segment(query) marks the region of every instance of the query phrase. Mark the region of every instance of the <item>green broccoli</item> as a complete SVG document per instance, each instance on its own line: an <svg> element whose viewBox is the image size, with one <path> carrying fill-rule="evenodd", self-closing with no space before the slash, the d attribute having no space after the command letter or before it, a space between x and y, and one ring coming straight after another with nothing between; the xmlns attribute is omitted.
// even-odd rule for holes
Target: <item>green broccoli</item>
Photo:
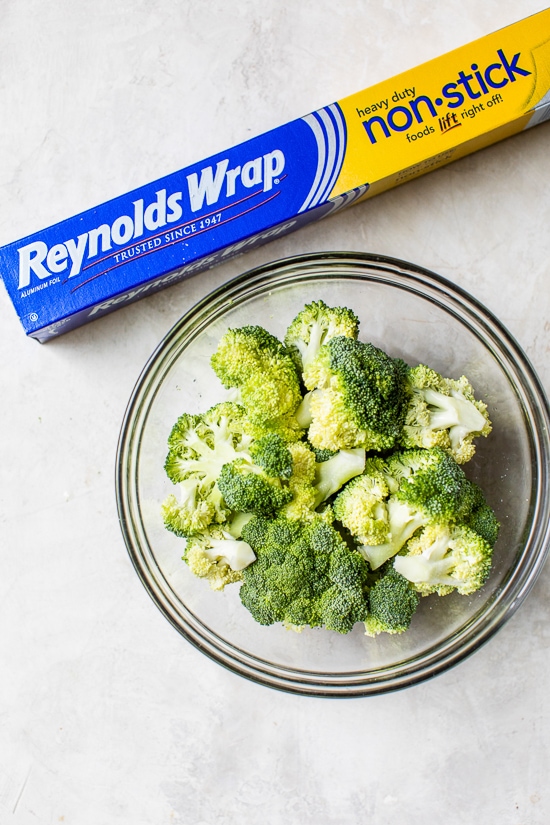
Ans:
<svg viewBox="0 0 550 825"><path fill-rule="evenodd" d="M280 509L281 514L291 519L309 519L337 492L352 478L363 471L365 464L365 449L342 450L333 454L326 461L318 462L314 451L305 442L297 442L288 446L293 458L293 470L288 482L288 488L292 495L288 503Z"/></svg>
<svg viewBox="0 0 550 825"><path fill-rule="evenodd" d="M450 523L463 522L472 512L475 499L474 487L458 464L443 450L438 447L397 452L389 455L385 461L379 458L367 463L365 474L370 477L362 482L360 477L352 482L351 491L346 488L336 497L334 508L336 516L361 544L360 550L374 571L400 551L405 544L421 527L433 522Z"/></svg>
<svg viewBox="0 0 550 825"><path fill-rule="evenodd" d="M346 484L335 500L333 506L335 518L340 521L349 532L362 544L380 544L387 541L389 533L388 509L386 503L389 494L389 490L386 478L387 468L383 459L379 457L367 457L363 474L358 475Z"/></svg>
<svg viewBox="0 0 550 825"><path fill-rule="evenodd" d="M205 530L217 519L221 522L225 520L226 514L220 495L215 494L219 492L215 487L209 488L204 499L204 490L199 479L189 477L178 484L179 496L170 493L161 505L161 513L165 527L176 535L182 537L186 537Z"/></svg>
<svg viewBox="0 0 550 825"><path fill-rule="evenodd" d="M212 367L226 389L236 388L239 392L238 399L246 409L248 417L270 431L276 431L278 427L300 430L295 421L285 419L292 418L302 400L299 376L294 363L283 344L274 336L260 326L246 326L230 329L223 335L211 360Z"/></svg>
<svg viewBox="0 0 550 825"><path fill-rule="evenodd" d="M493 547L497 540L500 528L495 512L486 501L484 494L480 486L472 482L471 487L473 495L473 504L471 514L465 519L465 524L477 533Z"/></svg>
<svg viewBox="0 0 550 825"><path fill-rule="evenodd" d="M187 537L185 552L183 558L195 576L206 579L213 590L223 590L226 585L241 581L243 569L254 562L256 557L249 544L240 538L243 527L252 516L251 514L239 514L223 527L212 525L201 533Z"/></svg>
<svg viewBox="0 0 550 825"><path fill-rule="evenodd" d="M316 468L315 454L305 442L295 442L288 445L293 461L292 472L288 480L288 489L291 494L290 501L281 508L280 514L290 519L308 519L312 517L318 505L317 492L314 486L315 482Z"/></svg>
<svg viewBox="0 0 550 825"><path fill-rule="evenodd" d="M319 463L326 461L333 456L339 451L335 450L323 449L315 448L312 444L311 447L315 455L315 460Z"/></svg>
<svg viewBox="0 0 550 825"><path fill-rule="evenodd" d="M217 486L225 503L232 511L253 513L257 515L274 516L278 510L292 498L292 494L287 483L293 471L293 457L286 443L279 434L272 433L252 443L250 447L250 458L240 458L223 465L218 475Z"/></svg>
<svg viewBox="0 0 550 825"><path fill-rule="evenodd" d="M470 515L477 500L477 491L462 469L450 455L440 448L436 447L429 449L414 449L395 452L386 460L387 470L386 479L391 493L399 500L411 506L423 509L431 520L462 521Z"/></svg>
<svg viewBox="0 0 550 825"><path fill-rule="evenodd" d="M166 528L180 536L188 536L207 528L211 523L222 523L227 519L229 509L223 499L216 482L224 464L240 459L251 461L250 454L251 438L246 431L247 425L243 407L229 402L222 402L202 414L182 414L171 430L168 440L169 451L165 463L165 469L169 478L178 488L179 495L170 494L162 505L162 514Z"/></svg>
<svg viewBox="0 0 550 825"><path fill-rule="evenodd" d="M398 359L394 359L373 345L346 337L336 337L322 345L317 356L304 371L304 384L311 393L306 404L307 412L301 419L302 426L310 419L308 439L315 448L336 450L362 447L368 450L384 451L394 447L401 435L408 398L404 376L406 365Z"/></svg>
<svg viewBox="0 0 550 825"><path fill-rule="evenodd" d="M475 592L488 577L499 524L480 487L468 479L460 466L474 455L474 439L492 430L485 403L477 400L468 379L449 380L423 364L413 368L370 343L358 341L358 317L346 307L330 307L320 300L306 304L287 328L284 344L261 326L246 326L226 331L210 361L227 392L227 400L200 414L182 414L169 435L165 471L177 489L161 504L165 527L186 540L183 558L192 572L218 590L238 581L242 603L261 625L281 623L288 628L321 627L345 634L362 621L367 635L403 633L410 625L421 595Z"/></svg>
<svg viewBox="0 0 550 825"><path fill-rule="evenodd" d="M288 487L283 485L281 479L269 475L260 467L242 458L223 465L217 480L217 486L225 503L232 511L243 512L251 512L256 515L273 517L280 508L291 500L292 494Z"/></svg>
<svg viewBox="0 0 550 825"><path fill-rule="evenodd" d="M362 473L365 467L365 451L362 447L353 449L341 449L328 459L316 463L314 485L316 496L316 506L318 506L340 490L349 480Z"/></svg>
<svg viewBox="0 0 550 825"><path fill-rule="evenodd" d="M382 575L369 590L368 599L369 612L365 624L365 634L374 637L380 633L399 634L407 630L419 603L419 595L408 580L389 564Z"/></svg>
<svg viewBox="0 0 550 825"><path fill-rule="evenodd" d="M440 446L451 454L457 463L461 464L470 460L475 452L474 438L487 435L492 431L486 404L476 399L471 384L465 376L457 380L446 378L427 366L421 364L407 371L407 384L411 393L402 433L401 442L405 448Z"/></svg>
<svg viewBox="0 0 550 825"><path fill-rule="evenodd" d="M395 570L411 582L417 591L423 595L435 593L441 596L456 591L463 595L471 594L480 588L485 582L490 572L492 557L492 547L486 540L469 527L462 524L455 525L430 524L409 541L403 553L395 557L393 563Z"/></svg>
<svg viewBox="0 0 550 825"><path fill-rule="evenodd" d="M287 350L293 359L300 374L304 372L312 361L316 358L321 346L333 338L339 336L357 338L358 334L359 322L357 317L351 309L343 307L330 307L321 300L317 300L305 305L288 327L284 340Z"/></svg>
<svg viewBox="0 0 550 825"><path fill-rule="evenodd" d="M343 634L349 632L356 622L364 621L367 617L366 586L368 568L361 555L347 546L337 531L320 516L306 522L279 517L273 520L254 518L245 525L242 534L257 556L256 561L242 571L243 581L240 591L241 601L256 621L265 626L280 622L291 628L323 626Z"/></svg>
<svg viewBox="0 0 550 825"><path fill-rule="evenodd" d="M293 456L289 449L286 441L279 433L271 432L251 444L250 451L251 456L255 463L263 469L267 476L286 479L290 478L293 468Z"/></svg>

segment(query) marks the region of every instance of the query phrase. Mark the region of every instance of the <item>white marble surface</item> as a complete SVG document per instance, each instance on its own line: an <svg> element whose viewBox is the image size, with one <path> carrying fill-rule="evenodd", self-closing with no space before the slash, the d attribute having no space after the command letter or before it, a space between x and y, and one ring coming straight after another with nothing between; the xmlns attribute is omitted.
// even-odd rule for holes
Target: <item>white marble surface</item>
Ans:
<svg viewBox="0 0 550 825"><path fill-rule="evenodd" d="M5 825L258 825L418 825L430 821L452 825L542 825L550 821L549 696L550 668L550 568L546 568L521 610L489 644L451 671L417 687L391 695L345 701L301 698L262 688L220 668L184 641L153 605L130 565L117 520L113 481L116 444L125 405L145 359L178 317L206 293L240 271L285 255L323 249L371 251L407 259L433 269L466 288L500 317L528 353L547 390L550 386L550 123L532 130L115 313L42 347L24 336L3 288L0 292L1 405L0 706L0 824ZM396 73L545 7L536 0L371 1L209 0L94 0L0 0L0 244L10 241Z"/></svg>

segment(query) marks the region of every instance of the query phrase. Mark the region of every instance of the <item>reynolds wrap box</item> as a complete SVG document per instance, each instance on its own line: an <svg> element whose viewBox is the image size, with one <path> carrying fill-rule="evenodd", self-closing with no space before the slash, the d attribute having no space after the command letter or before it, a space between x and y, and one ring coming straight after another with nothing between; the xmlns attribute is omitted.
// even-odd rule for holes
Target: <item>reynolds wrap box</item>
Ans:
<svg viewBox="0 0 550 825"><path fill-rule="evenodd" d="M42 342L207 268L234 255L402 183L550 118L550 11L546 10L397 76L50 227L0 249L1 275L27 334Z"/></svg>

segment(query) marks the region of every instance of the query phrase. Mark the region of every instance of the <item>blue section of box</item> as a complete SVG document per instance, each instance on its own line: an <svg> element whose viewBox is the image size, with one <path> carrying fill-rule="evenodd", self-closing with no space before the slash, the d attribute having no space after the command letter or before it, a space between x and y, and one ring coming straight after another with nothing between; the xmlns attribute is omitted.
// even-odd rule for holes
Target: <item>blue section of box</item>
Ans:
<svg viewBox="0 0 550 825"><path fill-rule="evenodd" d="M346 132L344 119L336 103L285 125L0 249L0 262L4 281L27 334L43 341L207 267L220 260L322 216L328 210L345 204L342 198L335 204L327 204L345 156Z"/></svg>

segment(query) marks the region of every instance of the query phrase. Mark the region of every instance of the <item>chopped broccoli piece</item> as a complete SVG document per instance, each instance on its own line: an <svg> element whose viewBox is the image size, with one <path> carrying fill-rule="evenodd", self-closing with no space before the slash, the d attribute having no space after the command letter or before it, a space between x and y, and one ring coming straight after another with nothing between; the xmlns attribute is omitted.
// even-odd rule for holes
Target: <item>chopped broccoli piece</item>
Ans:
<svg viewBox="0 0 550 825"><path fill-rule="evenodd" d="M419 603L419 596L407 579L390 565L370 589L368 599L369 612L365 624L365 634L374 637L380 633L399 634L407 630Z"/></svg>
<svg viewBox="0 0 550 825"><path fill-rule="evenodd" d="M475 592L488 577L499 524L480 487L468 479L460 466L474 455L474 439L492 431L485 403L477 400L467 378L448 379L423 364L413 368L370 343L359 341L357 315L346 307L330 307L320 300L306 304L287 328L284 344L261 326L246 326L226 331L210 361L227 393L227 400L200 414L183 414L169 433L165 471L177 489L161 504L165 527L186 540L184 558L192 573L208 581L214 590L239 581L241 601L260 625L280 624L297 632L308 625L346 634L361 621L368 636L403 633L410 625L421 595Z"/></svg>
<svg viewBox="0 0 550 825"><path fill-rule="evenodd" d="M307 436L314 447L333 450L363 447L368 450L384 451L394 447L401 435L408 398L404 376L406 365L398 359L394 359L372 344L345 337L335 337L321 347L317 356L304 372L305 387L312 392L309 401L311 420Z"/></svg>
<svg viewBox="0 0 550 825"><path fill-rule="evenodd" d="M161 512L166 528L178 536L183 537L189 536L206 529L219 516L221 521L226 517L221 500L221 494L217 502L211 491L207 499L201 498L200 487L200 480L189 478L179 483L179 501L175 494L169 494L161 506Z"/></svg>
<svg viewBox="0 0 550 825"><path fill-rule="evenodd" d="M389 559L397 554L418 529L427 524L429 520L425 511L412 507L405 502L400 501L394 497L389 497L386 502L388 525L388 535L386 541L375 545L363 544L358 548L369 564L372 570L376 570Z"/></svg>
<svg viewBox="0 0 550 825"><path fill-rule="evenodd" d="M365 465L365 451L362 447L353 449L342 449L326 460L316 464L316 469L314 483L316 494L316 502L317 506L340 490L346 482L363 472Z"/></svg>
<svg viewBox="0 0 550 825"><path fill-rule="evenodd" d="M206 579L213 590L223 590L225 586L242 580L242 572L246 567L254 562L256 557L250 545L240 537L240 533L250 516L246 518L236 517L222 529L220 526L214 525L200 533L187 538L185 551L183 558L195 576Z"/></svg>
<svg viewBox="0 0 550 825"><path fill-rule="evenodd" d="M270 433L251 444L250 453L256 465L260 466L268 476L286 479L291 477L293 466L293 458L285 440L279 433Z"/></svg>
<svg viewBox="0 0 550 825"><path fill-rule="evenodd" d="M358 334L359 322L357 317L351 309L343 307L330 307L321 300L317 300L305 305L288 327L285 337L284 342L300 373L302 373L317 356L321 346L333 338L339 336L357 338Z"/></svg>
<svg viewBox="0 0 550 825"><path fill-rule="evenodd" d="M472 529L464 525L433 524L427 526L419 535L410 539L404 554L396 556L393 563L396 571L413 583L416 590L423 595L437 593L441 596L456 591L463 595L471 594L480 588L485 582L491 570L492 548L488 542Z"/></svg>
<svg viewBox="0 0 550 825"><path fill-rule="evenodd" d="M288 446L293 460L293 470L288 482L288 488L292 495L290 501L281 509L280 514L290 519L306 520L312 518L318 504L315 483L316 466L315 454L305 442L296 442Z"/></svg>
<svg viewBox="0 0 550 825"><path fill-rule="evenodd" d="M494 511L486 501L484 493L479 485L471 481L471 489L473 497L473 504L471 512L465 520L465 524L479 534L493 548L498 537L500 526Z"/></svg>
<svg viewBox="0 0 550 825"><path fill-rule="evenodd" d="M381 458L375 457L370 457L366 459L364 472L351 480L342 490L335 499L333 507L335 516L352 535L356 537L361 544L380 544L387 541L389 533L389 523L386 502L389 492L385 474L386 470L385 462Z"/></svg>
<svg viewBox="0 0 550 825"><path fill-rule="evenodd" d="M170 479L178 488L179 496L171 493L162 505L162 512L165 526L178 536L188 536L207 528L211 523L223 523L228 515L228 509L216 484L223 465L236 459L251 460L249 454L252 439L246 432L246 421L243 408L229 401L213 406L204 414L182 414L172 429L168 439L169 450L165 463L165 470Z"/></svg>
<svg viewBox="0 0 550 825"><path fill-rule="evenodd" d="M259 624L269 625L279 622L291 627L322 626L340 633L348 633L355 623L366 620L367 612L365 585L368 572L366 564L359 553L348 548L336 530L319 516L308 522L295 521L279 516L276 520L252 519L243 529L243 539L249 543L257 557L256 561L243 571L243 583L240 589L240 599Z"/></svg>
<svg viewBox="0 0 550 825"><path fill-rule="evenodd" d="M229 402L223 402L212 407L205 413L196 415L185 413L179 417L172 429L168 438L169 451L165 463L165 469L169 478L176 484L192 476L202 478L205 483L215 482L219 470L223 464L249 452L252 439L247 429L246 417L242 406Z"/></svg>
<svg viewBox="0 0 550 825"><path fill-rule="evenodd" d="M450 455L438 447L427 450L419 449L392 453L384 460L377 458L367 461L364 476L359 477L341 492L335 501L335 515L361 544L360 550L374 571L397 553L419 528L435 521L453 523L464 521L472 512L476 496L474 487Z"/></svg>
<svg viewBox="0 0 550 825"><path fill-rule="evenodd" d="M237 388L240 392L240 399L250 419L263 425L271 421L277 422L286 416L293 416L302 399L299 377L294 363L284 346L277 338L260 326L246 326L236 329L229 329L222 338L216 351L211 358L211 365L225 388Z"/></svg>
<svg viewBox="0 0 550 825"><path fill-rule="evenodd" d="M190 545L186 552L184 558L192 574L197 577L207 580L212 590L223 590L227 585L242 581L242 571L233 571L227 562L213 560L206 554L199 536L194 536L190 541Z"/></svg>
<svg viewBox="0 0 550 825"><path fill-rule="evenodd" d="M298 443L290 446L295 463L292 476L289 480L289 488L292 493L292 499L281 509L281 514L291 519L311 519L326 501L352 478L362 472L365 462L365 451L361 449L339 451L324 462L315 462L315 453L306 444Z"/></svg>
<svg viewBox="0 0 550 825"><path fill-rule="evenodd" d="M338 450L322 449L316 448L312 446L313 451L315 455L316 462L321 463L327 460L337 454Z"/></svg>
<svg viewBox="0 0 550 825"><path fill-rule="evenodd" d="M245 460L238 459L223 466L217 480L217 485L225 503L231 510L241 512L251 512L257 515L274 516L279 509L291 499L292 495L288 487L283 486L280 479L269 475L259 467Z"/></svg>
<svg viewBox="0 0 550 825"><path fill-rule="evenodd" d="M460 521L471 514L477 493L462 469L450 455L438 447L428 449L416 449L400 451L393 454L387 460L388 473L386 477L390 489L399 500L424 511L431 520Z"/></svg>
<svg viewBox="0 0 550 825"><path fill-rule="evenodd" d="M224 468L219 482L226 503L233 509L250 509L258 515L274 516L276 510L289 519L309 519L313 517L320 506L344 485L352 477L362 472L365 461L365 451L361 449L339 451L323 462L317 462L315 452L307 443L297 441L284 446L292 458L292 468L290 476L279 479L269 479L266 474L259 474L259 469L253 465L243 465L243 473L255 472L259 477L259 481L250 480L250 490L257 489L259 498L265 506L256 507L251 500L236 501L232 489L228 490L224 484L233 476L232 484L234 489L234 473L229 469ZM242 489L239 483L238 490Z"/></svg>
<svg viewBox="0 0 550 825"><path fill-rule="evenodd" d="M406 448L439 446L449 452L460 465L470 460L475 452L474 438L487 435L492 431L486 404L475 398L473 388L465 375L457 380L446 378L425 365L421 364L407 371L407 382L411 394L402 434L402 443Z"/></svg>
<svg viewBox="0 0 550 825"><path fill-rule="evenodd" d="M278 467L285 473L279 477L269 475L263 468L247 460L238 459L223 466L218 477L217 485L225 505L232 511L253 513L260 516L275 517L279 511L288 518L307 519L313 517L315 510L342 487L351 478L363 471L366 452L362 449L340 451L325 462L316 463L314 453L304 442L295 442L287 445L279 443L276 455L285 457L284 465ZM261 452L266 460L274 459L274 452L266 452L262 443ZM291 472L289 476L286 455L290 457ZM253 444L250 453L256 453Z"/></svg>

